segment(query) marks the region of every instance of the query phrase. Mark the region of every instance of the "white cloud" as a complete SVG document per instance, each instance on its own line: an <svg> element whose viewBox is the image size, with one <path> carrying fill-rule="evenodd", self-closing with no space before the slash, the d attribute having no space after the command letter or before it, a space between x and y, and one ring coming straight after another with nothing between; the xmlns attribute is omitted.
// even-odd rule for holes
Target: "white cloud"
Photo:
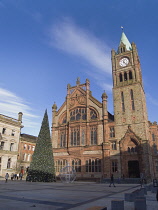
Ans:
<svg viewBox="0 0 158 210"><path fill-rule="evenodd" d="M7 116L12 117L16 119L18 118L18 113L21 112L23 113L23 123L24 127L31 127L40 126L40 124L36 122L34 121L40 117L31 113L33 111L31 107L28 104L28 103L23 100L23 99L12 92L8 90L1 88L0 89L0 113Z"/></svg>
<svg viewBox="0 0 158 210"><path fill-rule="evenodd" d="M146 96L149 102L153 105L158 106L158 101L154 98L148 93L146 93Z"/></svg>
<svg viewBox="0 0 158 210"><path fill-rule="evenodd" d="M50 42L51 46L55 47L73 55L79 56L80 57L87 61L93 68L92 68L94 72L100 73L104 73L108 75L112 74L111 73L111 70L110 47L108 46L93 35L91 34L87 31L77 26L69 19L65 19L62 21L55 25L53 25L50 31Z"/></svg>

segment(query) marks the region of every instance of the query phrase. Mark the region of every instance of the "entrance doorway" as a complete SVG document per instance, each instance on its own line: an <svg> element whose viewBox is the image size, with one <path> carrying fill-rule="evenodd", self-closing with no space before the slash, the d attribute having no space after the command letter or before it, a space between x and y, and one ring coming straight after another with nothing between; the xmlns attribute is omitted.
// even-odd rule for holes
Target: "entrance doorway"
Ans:
<svg viewBox="0 0 158 210"><path fill-rule="evenodd" d="M132 161L128 161L128 170L129 178L140 178L140 177L139 162L136 160Z"/></svg>

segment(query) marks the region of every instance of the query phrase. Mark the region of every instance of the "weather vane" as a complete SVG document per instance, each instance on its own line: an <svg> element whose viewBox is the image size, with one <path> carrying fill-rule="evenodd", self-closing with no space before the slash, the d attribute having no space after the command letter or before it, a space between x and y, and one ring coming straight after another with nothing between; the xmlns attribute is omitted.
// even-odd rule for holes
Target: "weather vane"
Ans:
<svg viewBox="0 0 158 210"><path fill-rule="evenodd" d="M124 27L122 25L121 28L123 32Z"/></svg>

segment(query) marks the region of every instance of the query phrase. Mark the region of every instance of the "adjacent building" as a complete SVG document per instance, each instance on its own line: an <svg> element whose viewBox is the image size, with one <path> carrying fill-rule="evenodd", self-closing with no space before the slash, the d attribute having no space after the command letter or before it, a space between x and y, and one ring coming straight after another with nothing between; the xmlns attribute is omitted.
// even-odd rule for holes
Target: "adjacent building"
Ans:
<svg viewBox="0 0 158 210"><path fill-rule="evenodd" d="M26 134L22 134L20 135L19 150L17 166L17 171L21 172L23 175L27 173L28 169L29 169L30 163L32 160L32 156L34 152L37 139L37 137L35 136L30 135Z"/></svg>
<svg viewBox="0 0 158 210"><path fill-rule="evenodd" d="M16 119L0 114L0 176L4 176L7 172L10 174L16 171L18 154L18 149L20 136L22 125L22 114L23 113L19 112L18 117L18 119Z"/></svg>

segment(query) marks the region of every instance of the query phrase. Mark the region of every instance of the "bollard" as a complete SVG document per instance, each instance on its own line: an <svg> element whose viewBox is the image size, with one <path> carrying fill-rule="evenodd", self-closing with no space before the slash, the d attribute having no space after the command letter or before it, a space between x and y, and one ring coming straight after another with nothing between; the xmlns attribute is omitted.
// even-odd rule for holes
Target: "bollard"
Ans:
<svg viewBox="0 0 158 210"><path fill-rule="evenodd" d="M146 200L144 199L136 199L134 202L134 206L135 210L146 210L147 209L146 206Z"/></svg>
<svg viewBox="0 0 158 210"><path fill-rule="evenodd" d="M112 200L111 203L111 210L124 210L124 200Z"/></svg>

